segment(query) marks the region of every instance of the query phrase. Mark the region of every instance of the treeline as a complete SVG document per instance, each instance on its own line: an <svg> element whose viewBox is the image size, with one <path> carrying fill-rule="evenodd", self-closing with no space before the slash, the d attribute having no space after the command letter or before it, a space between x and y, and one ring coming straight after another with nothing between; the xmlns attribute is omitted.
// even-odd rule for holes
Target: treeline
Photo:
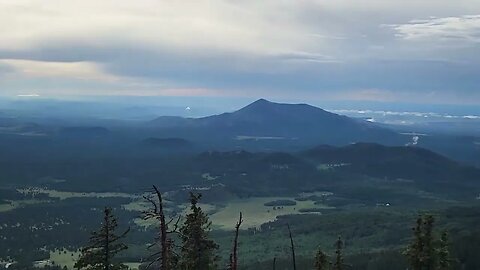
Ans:
<svg viewBox="0 0 480 270"><path fill-rule="evenodd" d="M150 203L151 208L143 212L143 219L156 221L156 236L148 247L151 253L147 261L141 265L141 269L176 270L208 270L221 269L236 270L240 268L238 251L239 247L239 232L244 219L240 212L238 221L234 226L234 236L228 264L222 266L218 253L219 246L209 236L212 224L209 220L208 216L199 205L201 194L190 193L190 208L185 217L177 216L168 216L165 211L162 195L157 187L153 186L152 194L144 198ZM413 229L413 239L403 253L409 264L409 269L416 270L450 270L455 262L450 253L448 234L443 231L439 238L434 230L434 219L432 215L425 215L418 218ZM118 234L116 217L112 214L112 209L107 207L104 211L102 226L96 231L92 232L88 245L81 250L81 255L75 265L76 269L97 270L125 270L129 268L117 259L117 254L127 249L127 245L122 241L129 231L128 229ZM294 236L289 224L284 224L289 232L285 237L290 244L290 266L285 266L285 258L280 258L284 264L278 265L277 258L271 258L271 270L288 269L343 270L356 269L344 257L344 243L339 235L335 243L335 250L334 254L328 254L321 249L311 252L315 262L306 268L297 264Z"/></svg>

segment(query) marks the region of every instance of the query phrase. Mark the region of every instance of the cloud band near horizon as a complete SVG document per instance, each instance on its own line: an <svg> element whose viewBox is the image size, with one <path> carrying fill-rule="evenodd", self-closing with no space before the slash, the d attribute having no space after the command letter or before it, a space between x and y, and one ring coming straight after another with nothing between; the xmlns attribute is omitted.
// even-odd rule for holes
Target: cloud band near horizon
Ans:
<svg viewBox="0 0 480 270"><path fill-rule="evenodd" d="M335 1L231 1L227 0L199 1L110 0L98 1L22 0L14 1L0 0L0 87L2 95L17 95L32 94L56 96L81 95L155 95L251 97L272 97L304 99L362 100L437 103L469 103L480 104L480 14L480 4L473 1L392 1L370 0L360 3L345 0Z"/></svg>

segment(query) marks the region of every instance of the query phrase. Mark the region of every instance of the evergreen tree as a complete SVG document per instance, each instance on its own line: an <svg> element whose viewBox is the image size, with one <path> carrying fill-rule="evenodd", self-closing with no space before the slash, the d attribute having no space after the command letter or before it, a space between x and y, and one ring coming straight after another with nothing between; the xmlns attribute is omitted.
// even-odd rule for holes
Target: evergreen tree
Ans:
<svg viewBox="0 0 480 270"><path fill-rule="evenodd" d="M405 256L406 255L412 270L435 270L437 263L437 250L435 246L436 243L434 237L433 233L434 225L434 219L432 215L427 215L422 217L418 217L415 228L413 229L414 233L414 238L412 242L405 252Z"/></svg>
<svg viewBox="0 0 480 270"><path fill-rule="evenodd" d="M333 265L333 270L342 270L343 268L343 256L342 252L343 246L343 241L342 241L340 236L339 236L335 244L335 250L336 248L335 255L335 261Z"/></svg>
<svg viewBox="0 0 480 270"><path fill-rule="evenodd" d="M413 229L414 238L412 242L407 249L405 253L410 265L412 270L422 270L423 261L422 257L424 244L423 243L423 219L421 216L417 218L416 225Z"/></svg>
<svg viewBox="0 0 480 270"><path fill-rule="evenodd" d="M329 266L329 263L327 255L319 248L315 256L315 270L327 270Z"/></svg>
<svg viewBox="0 0 480 270"><path fill-rule="evenodd" d="M438 254L438 270L450 270L451 268L451 259L449 249L449 245L448 232L444 231L441 236L439 243Z"/></svg>
<svg viewBox="0 0 480 270"><path fill-rule="evenodd" d="M185 270L206 270L215 269L217 258L214 252L218 249L218 245L213 241L209 239L209 233L211 229L211 223L206 215L198 205L198 202L202 195L190 193L190 204L191 202L190 212L186 217L183 225L180 229L180 236L182 243L181 250L180 269Z"/></svg>
<svg viewBox="0 0 480 270"><path fill-rule="evenodd" d="M114 261L115 255L122 251L127 249L126 245L120 241L128 233L129 229L120 235L117 235L115 232L118 225L116 219L112 213L112 209L107 207L104 210L104 218L100 230L92 232L89 241L89 245L81 250L81 254L79 260L75 263L74 267L78 269L97 270L124 270L129 268L125 265Z"/></svg>
<svg viewBox="0 0 480 270"><path fill-rule="evenodd" d="M436 261L436 250L434 245L435 243L434 237L433 235L434 219L432 215L428 215L424 218L423 231L423 246L424 244L423 252L424 250L423 257L423 261L424 269L427 270L434 270Z"/></svg>

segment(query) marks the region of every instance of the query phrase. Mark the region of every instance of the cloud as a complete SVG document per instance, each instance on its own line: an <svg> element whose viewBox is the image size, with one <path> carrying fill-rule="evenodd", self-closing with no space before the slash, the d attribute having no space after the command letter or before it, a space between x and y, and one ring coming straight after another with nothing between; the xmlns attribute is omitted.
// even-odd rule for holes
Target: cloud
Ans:
<svg viewBox="0 0 480 270"><path fill-rule="evenodd" d="M388 25L391 27L397 32L396 36L406 40L419 40L450 41L454 42L465 41L476 43L480 42L480 15L466 15L458 17L448 17L440 18L434 17L426 19L421 19L411 20L408 24Z"/></svg>
<svg viewBox="0 0 480 270"><path fill-rule="evenodd" d="M112 81L120 80L119 78L105 72L102 69L98 64L89 62L51 62L15 59L1 59L0 63L9 66L11 72L24 76L31 77L40 77L65 78L87 80Z"/></svg>
<svg viewBox="0 0 480 270"><path fill-rule="evenodd" d="M58 0L0 0L0 85L5 93L13 94L33 92L43 94L85 94L174 95L298 97L325 99L394 100L480 102L478 87L480 83L476 70L480 68L480 48L471 45L478 41L478 19L480 12L480 3L429 0L421 1L408 0L400 1L368 0L359 2L347 0L329 1L312 0L292 1L266 0L262 1L200 0L171 1L159 0L87 0L74 2ZM438 45L447 40L456 43L455 47ZM413 45L413 40L422 40Z"/></svg>
<svg viewBox="0 0 480 270"><path fill-rule="evenodd" d="M243 5L232 1L158 1L148 0L140 1L110 0L98 1L88 0L75 3L57 0L37 1L18 0L20 1L3 1L0 16L1 41L0 48L7 49L29 49L39 46L45 46L48 41L59 42L67 40L75 43L102 48L118 42L127 43L133 46L140 45L149 48L166 48L176 51L213 51L224 51L259 54L281 53L306 49L313 39L305 35L305 30L301 31L297 21L285 10L295 11L303 7L292 3L272 5L269 0L267 5L247 0Z"/></svg>

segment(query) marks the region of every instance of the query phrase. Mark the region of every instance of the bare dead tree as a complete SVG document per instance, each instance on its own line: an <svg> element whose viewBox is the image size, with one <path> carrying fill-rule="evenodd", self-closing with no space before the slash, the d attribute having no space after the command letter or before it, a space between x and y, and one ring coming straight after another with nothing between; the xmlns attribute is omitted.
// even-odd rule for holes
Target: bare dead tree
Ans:
<svg viewBox="0 0 480 270"><path fill-rule="evenodd" d="M273 270L276 270L276 257L274 257L273 260Z"/></svg>
<svg viewBox="0 0 480 270"><path fill-rule="evenodd" d="M287 222L287 226L289 233L289 235L291 246L292 257L293 269L296 270L296 261L295 248L293 239L290 227L288 223Z"/></svg>
<svg viewBox="0 0 480 270"><path fill-rule="evenodd" d="M243 222L243 217L241 212L240 211L239 219L235 227L235 235L233 245L233 250L231 254L230 255L230 269L233 270L237 270L238 262L238 241L239 231L240 227Z"/></svg>
<svg viewBox="0 0 480 270"><path fill-rule="evenodd" d="M156 263L160 263L160 270L171 270L174 264L173 241L168 238L168 234L176 233L178 229L178 224L181 217L179 215L177 219L171 218L167 223L165 215L162 194L154 184L153 186L152 195L143 197L151 204L151 209L147 210L143 212L143 220L157 220L159 223L159 231L154 243L148 247L150 248L159 245L161 250L154 253L150 256L150 261L149 267ZM174 220L173 229L169 231L169 226Z"/></svg>

